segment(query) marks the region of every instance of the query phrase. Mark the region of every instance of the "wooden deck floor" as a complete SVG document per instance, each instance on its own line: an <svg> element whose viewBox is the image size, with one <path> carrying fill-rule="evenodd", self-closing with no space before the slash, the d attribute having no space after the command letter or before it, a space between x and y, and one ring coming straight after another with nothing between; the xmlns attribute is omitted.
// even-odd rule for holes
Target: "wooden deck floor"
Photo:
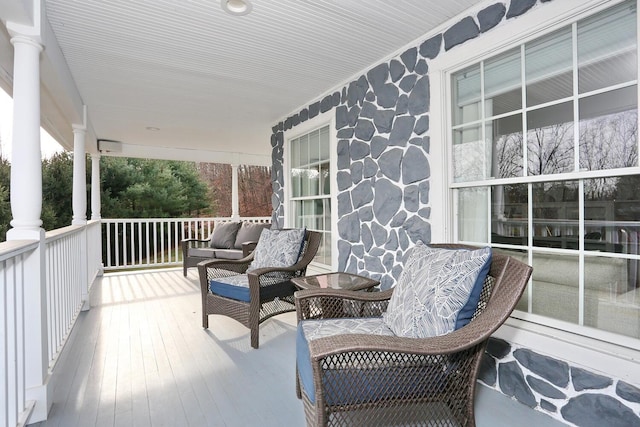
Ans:
<svg viewBox="0 0 640 427"><path fill-rule="evenodd" d="M201 328L200 301L196 270L191 268L187 279L176 269L123 274L108 274L94 285L91 297L91 310L82 313L55 368L52 388L53 404L48 421L36 424L41 427L104 426L304 426L304 416L301 402L295 397L295 313L280 315L265 322L260 329L260 350L252 350L249 344L249 331L237 322L221 316L211 316L209 331ZM480 386L476 415L478 427L558 425L554 420Z"/></svg>

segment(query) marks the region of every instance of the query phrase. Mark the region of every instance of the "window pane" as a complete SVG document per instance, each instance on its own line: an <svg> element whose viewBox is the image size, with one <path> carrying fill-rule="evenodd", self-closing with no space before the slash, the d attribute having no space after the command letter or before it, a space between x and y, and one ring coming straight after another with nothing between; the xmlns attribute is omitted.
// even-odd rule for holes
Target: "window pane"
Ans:
<svg viewBox="0 0 640 427"><path fill-rule="evenodd" d="M600 170L638 166L637 146L637 127L638 123L637 110L637 87L633 86L584 98L579 101L580 115L580 168L588 170Z"/></svg>
<svg viewBox="0 0 640 427"><path fill-rule="evenodd" d="M328 161L330 157L330 149L329 128L325 127L320 130L320 160Z"/></svg>
<svg viewBox="0 0 640 427"><path fill-rule="evenodd" d="M296 167L300 165L300 146L299 139L295 139L291 141L291 152L290 156L291 160L291 166L292 168Z"/></svg>
<svg viewBox="0 0 640 427"><path fill-rule="evenodd" d="M324 216L325 214L324 222L325 226L324 230L329 231L331 230L331 200L327 199L324 199Z"/></svg>
<svg viewBox="0 0 640 427"><path fill-rule="evenodd" d="M527 118L527 140L528 174L533 175L539 175L569 172L574 170L573 112L572 102L564 103L529 112Z"/></svg>
<svg viewBox="0 0 640 427"><path fill-rule="evenodd" d="M292 195L294 197L299 197L302 195L302 191L301 187L302 183L302 175L304 174L304 170L300 169L291 169L291 173Z"/></svg>
<svg viewBox="0 0 640 427"><path fill-rule="evenodd" d="M524 165L523 146L522 119L522 114L516 114L518 115L505 117L487 122L485 133L486 137L492 139L493 154L491 176L501 178L505 178L523 176Z"/></svg>
<svg viewBox="0 0 640 427"><path fill-rule="evenodd" d="M305 166L309 164L309 139L308 135L302 136L304 137L299 138L300 149L299 154L300 152L300 158L299 163L301 166Z"/></svg>
<svg viewBox="0 0 640 427"><path fill-rule="evenodd" d="M579 320L579 261L578 256L558 254L540 253L533 253L532 297L532 313L578 324Z"/></svg>
<svg viewBox="0 0 640 427"><path fill-rule="evenodd" d="M640 185L640 175L590 179L584 181L585 203L585 249L589 250L633 254L640 253L638 245L640 234L640 196L638 192ZM636 288L637 278L629 284L629 288Z"/></svg>
<svg viewBox="0 0 640 427"><path fill-rule="evenodd" d="M488 234L488 211L488 187L482 187L480 188L469 188L461 189L457 192L458 196L458 239L463 241L487 243Z"/></svg>
<svg viewBox="0 0 640 427"><path fill-rule="evenodd" d="M578 23L577 37L578 51L578 72L579 92L583 93L617 84L631 81L637 78L636 16L634 2L628 2Z"/></svg>
<svg viewBox="0 0 640 427"><path fill-rule="evenodd" d="M486 62L484 68L485 100L485 116L489 117L520 109L522 105L521 76L521 67L520 48L510 51Z"/></svg>
<svg viewBox="0 0 640 427"><path fill-rule="evenodd" d="M564 182L557 182L537 183L532 185L533 197L533 216L534 228L533 232L534 246L573 249L578 249L579 245L578 208L578 183L574 180Z"/></svg>
<svg viewBox="0 0 640 427"><path fill-rule="evenodd" d="M572 39L571 28L568 27L525 45L525 49L527 106L532 106L571 96L573 92L572 69L573 62L572 57Z"/></svg>
<svg viewBox="0 0 640 427"><path fill-rule="evenodd" d="M480 105L481 98L480 71L480 64L452 75L453 99L453 119L454 125L475 121L480 119Z"/></svg>
<svg viewBox="0 0 640 427"><path fill-rule="evenodd" d="M315 229L315 204L313 200L304 200L303 203L303 219L302 226L311 229Z"/></svg>
<svg viewBox="0 0 640 427"><path fill-rule="evenodd" d="M491 188L492 205L491 242L496 243L516 245L526 245L528 233L528 195L527 184L515 184L511 185L495 186Z"/></svg>
<svg viewBox="0 0 640 427"><path fill-rule="evenodd" d="M585 308L584 325L629 336L640 339L640 302L637 278L638 260L600 257L586 257L585 262Z"/></svg>
<svg viewBox="0 0 640 427"><path fill-rule="evenodd" d="M292 212L291 212L295 228L299 228L303 227L303 220L302 209L303 209L302 205L303 201L293 201L291 205L292 207Z"/></svg>
<svg viewBox="0 0 640 427"><path fill-rule="evenodd" d="M490 158L491 152L482 138L481 125L475 125L454 130L453 160L454 176L455 182L463 182L486 179L490 174Z"/></svg>
<svg viewBox="0 0 640 427"><path fill-rule="evenodd" d="M325 195L330 195L330 162L325 162L320 165L320 194Z"/></svg>
<svg viewBox="0 0 640 427"><path fill-rule="evenodd" d="M309 134L309 155L308 164L312 164L319 161L320 154L320 131L316 130Z"/></svg>

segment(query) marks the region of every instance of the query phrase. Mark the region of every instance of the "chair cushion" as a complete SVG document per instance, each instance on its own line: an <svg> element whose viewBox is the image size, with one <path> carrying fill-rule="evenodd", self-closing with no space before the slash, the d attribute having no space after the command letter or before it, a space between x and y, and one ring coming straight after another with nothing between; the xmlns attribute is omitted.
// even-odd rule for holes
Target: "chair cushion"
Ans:
<svg viewBox="0 0 640 427"><path fill-rule="evenodd" d="M211 280L209 286L210 291L214 294L240 301L250 302L250 296L248 276L245 274L239 274L241 275L230 276L218 279L219 280Z"/></svg>
<svg viewBox="0 0 640 427"><path fill-rule="evenodd" d="M254 223L243 221L237 233L234 245L234 249L242 249L242 244L246 242L256 242L259 240L262 230L266 228L270 228L270 223Z"/></svg>
<svg viewBox="0 0 640 427"><path fill-rule="evenodd" d="M215 249L210 247L208 248L189 248L188 252L188 256L191 257L210 258L214 258L216 257L215 253Z"/></svg>
<svg viewBox="0 0 640 427"><path fill-rule="evenodd" d="M223 222L219 223L216 223L214 230L210 239L210 247L214 248L225 249L232 249L234 246L237 233L240 227L240 222Z"/></svg>
<svg viewBox="0 0 640 427"><path fill-rule="evenodd" d="M383 318L388 327L398 336L420 338L443 335L456 329L459 314L463 308L467 309L464 315L470 319L477 305L482 285L486 276L491 258L491 251L489 247L476 250L431 248L419 241L409 255ZM478 281L480 288L473 296L477 299L471 302L470 297ZM480 277L480 272L484 272L485 277ZM469 316L469 307L474 307ZM466 324L462 318L460 324Z"/></svg>
<svg viewBox="0 0 640 427"><path fill-rule="evenodd" d="M241 250L233 249L214 249L216 258L221 259L235 260L243 258L243 253Z"/></svg>
<svg viewBox="0 0 640 427"><path fill-rule="evenodd" d="M315 403L315 392L313 380L313 373L310 356L309 347L309 342L315 339L330 336L345 334L365 334L393 336L393 332L387 327L382 318L347 318L343 319L307 320L299 323L297 331L296 348L297 367L300 380L306 394L313 403Z"/></svg>
<svg viewBox="0 0 640 427"><path fill-rule="evenodd" d="M254 252L254 259L247 270L250 271L260 268L269 267L288 267L294 265L297 261L299 257L303 246L305 234L305 229L277 230L263 229Z"/></svg>

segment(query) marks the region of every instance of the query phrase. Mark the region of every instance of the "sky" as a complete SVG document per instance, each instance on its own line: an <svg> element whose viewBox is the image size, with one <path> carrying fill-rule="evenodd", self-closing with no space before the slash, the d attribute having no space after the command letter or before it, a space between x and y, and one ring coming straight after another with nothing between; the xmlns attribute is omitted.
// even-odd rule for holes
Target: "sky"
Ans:
<svg viewBox="0 0 640 427"><path fill-rule="evenodd" d="M1 152L2 156L10 161L11 159L12 131L12 98L0 88L0 126ZM46 131L41 128L41 150L43 159L52 157L55 153L65 151Z"/></svg>

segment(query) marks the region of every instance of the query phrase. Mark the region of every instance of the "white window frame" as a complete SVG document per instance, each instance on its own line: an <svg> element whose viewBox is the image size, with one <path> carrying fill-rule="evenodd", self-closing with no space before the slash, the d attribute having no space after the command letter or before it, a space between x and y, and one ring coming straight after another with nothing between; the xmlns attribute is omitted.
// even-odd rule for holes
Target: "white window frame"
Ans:
<svg viewBox="0 0 640 427"><path fill-rule="evenodd" d="M330 170L330 192L331 214L331 265L323 264L313 261L308 268L308 274L318 274L327 272L336 271L338 263L337 244L337 220L337 142L335 126L335 109L331 109L330 111L323 113L296 126L284 132L283 168L284 174L284 221L285 227L293 227L295 223L291 217L290 211L291 205L291 190L292 186L291 179L290 157L291 151L291 141L299 137L326 126L329 126Z"/></svg>
<svg viewBox="0 0 640 427"><path fill-rule="evenodd" d="M551 2L537 7L517 18L508 20L495 29L457 47L450 53L444 52L430 63L431 99L431 140L440 142L432 145L433 165L442 165L440 170L432 170L432 189L431 200L438 200L439 204L432 204L433 223L441 225L433 228L432 241L456 241L454 225L457 221L457 211L449 186L453 181L453 171L451 165L451 137L449 133L451 104L451 76L454 72L507 51L526 42L537 38L620 3L625 0L564 0L559 2ZM638 339L616 335L615 342L610 341L612 334L599 332L589 337L561 329L552 319L527 313L525 316L512 317L494 335L520 346L527 347L548 355L603 372L618 378L633 380L630 373L637 370L640 351L637 347ZM492 3L484 2L477 9L478 11ZM549 179L543 176L541 180Z"/></svg>

